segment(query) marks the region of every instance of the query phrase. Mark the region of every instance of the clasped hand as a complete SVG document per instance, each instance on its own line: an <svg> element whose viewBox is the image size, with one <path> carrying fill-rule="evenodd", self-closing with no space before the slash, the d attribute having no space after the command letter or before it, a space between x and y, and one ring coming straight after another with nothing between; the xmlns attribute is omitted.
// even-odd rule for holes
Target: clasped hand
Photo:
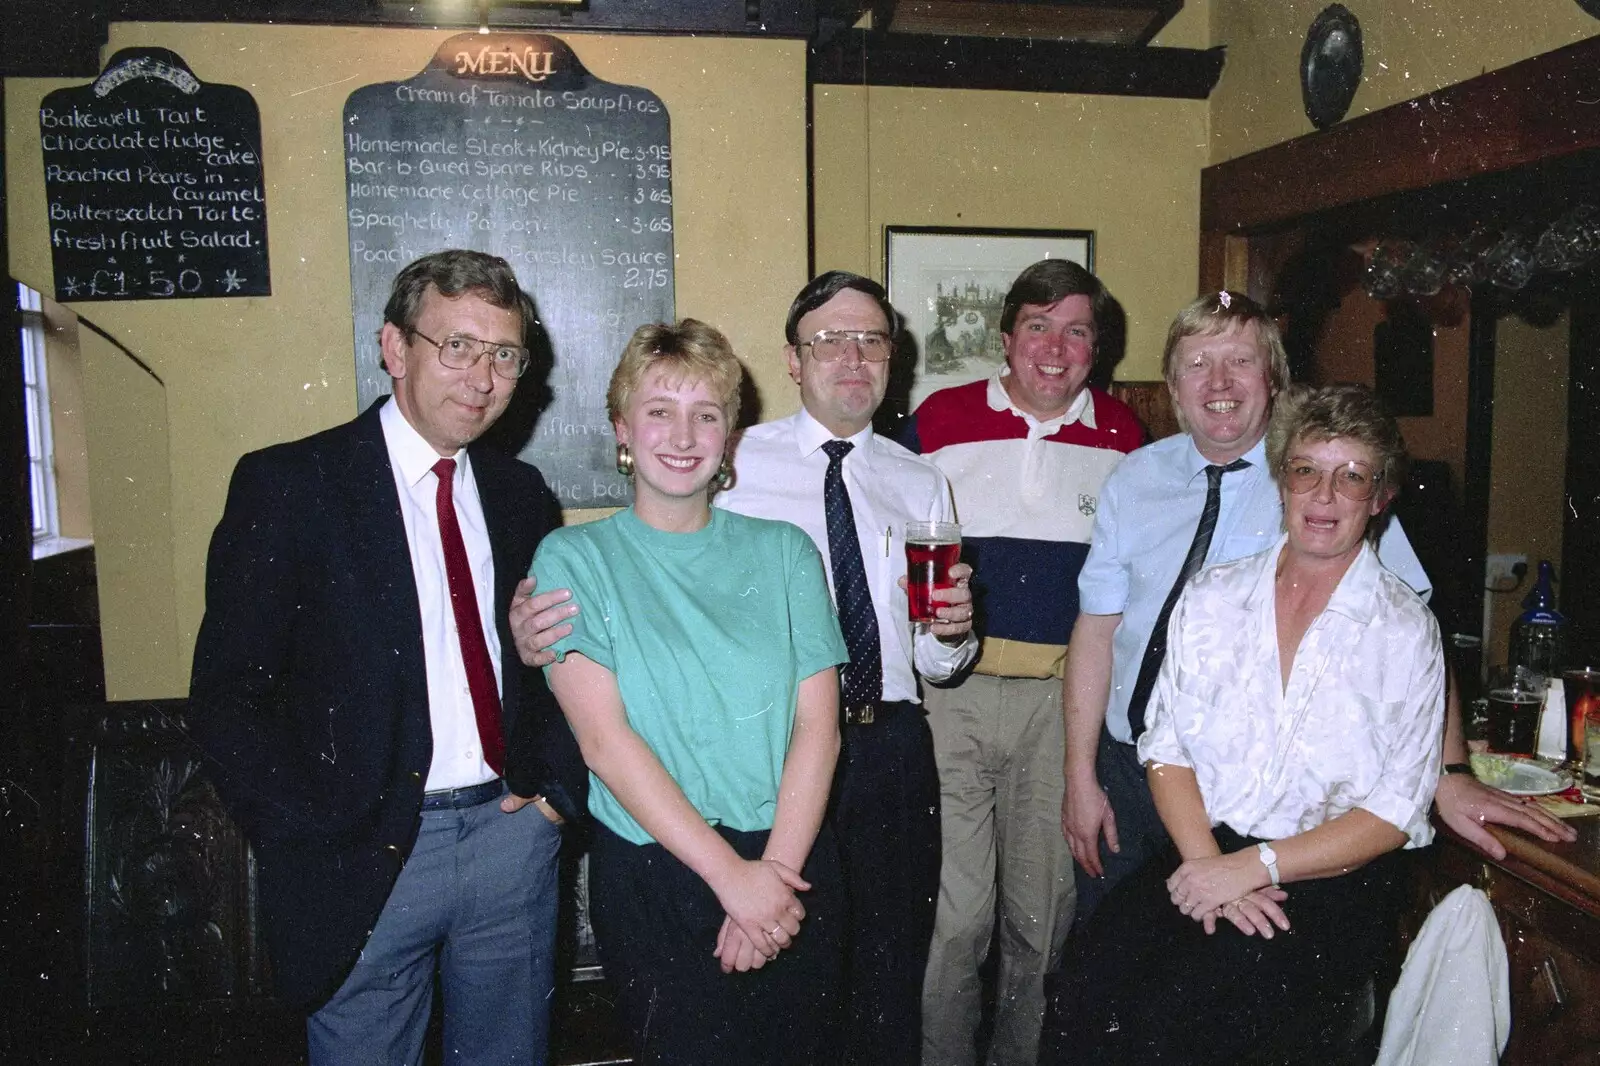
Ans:
<svg viewBox="0 0 1600 1066"><path fill-rule="evenodd" d="M724 973L758 969L776 957L781 950L791 946L806 912L795 892L810 890L811 884L785 864L772 859L741 860L720 883L712 886L726 914L718 935L714 952Z"/></svg>
<svg viewBox="0 0 1600 1066"><path fill-rule="evenodd" d="M930 624L929 631L935 636L952 645L960 644L972 630L974 614L970 581L973 571L968 563L956 563L950 567L949 575L953 583L951 587L932 591L932 599L940 605L934 611L937 621ZM902 591L907 588L908 579L903 575L897 582Z"/></svg>
<svg viewBox="0 0 1600 1066"><path fill-rule="evenodd" d="M1202 923L1207 934L1214 934L1218 918L1227 918L1244 934L1272 938L1275 929L1288 930L1289 921L1280 904L1289 897L1284 890L1268 881L1265 868L1252 849L1229 854L1185 860L1166 882L1171 900L1183 914Z"/></svg>

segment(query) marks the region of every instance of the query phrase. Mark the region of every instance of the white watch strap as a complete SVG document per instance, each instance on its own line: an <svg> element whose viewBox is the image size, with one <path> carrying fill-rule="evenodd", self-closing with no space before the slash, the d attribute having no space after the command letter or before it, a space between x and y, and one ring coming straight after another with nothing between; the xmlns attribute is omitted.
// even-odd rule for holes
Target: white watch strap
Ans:
<svg viewBox="0 0 1600 1066"><path fill-rule="evenodd" d="M1277 863L1277 857L1274 851L1267 842L1260 842L1258 846L1258 853L1260 860L1266 868L1273 886L1279 886L1279 873Z"/></svg>

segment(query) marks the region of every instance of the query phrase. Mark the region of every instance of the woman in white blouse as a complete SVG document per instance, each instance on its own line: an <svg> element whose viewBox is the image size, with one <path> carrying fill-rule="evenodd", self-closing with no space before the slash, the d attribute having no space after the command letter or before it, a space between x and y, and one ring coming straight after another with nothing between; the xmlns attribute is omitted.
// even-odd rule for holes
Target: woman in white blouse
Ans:
<svg viewBox="0 0 1600 1066"><path fill-rule="evenodd" d="M1176 854L1152 864L1115 891L1081 933L1061 991L1064 1029L1048 1038L1040 1061L1111 1062L1235 1063L1275 1045L1291 1021L1300 1061L1318 1061L1318 1049L1337 1040L1336 1022L1392 948L1403 889L1400 853L1431 841L1428 813L1440 767L1445 672L1437 624L1419 597L1380 565L1372 549L1383 510L1396 494L1406 454L1398 427L1363 386L1336 386L1280 397L1268 439L1268 458L1283 497L1286 533L1276 548L1204 570L1186 587L1171 617L1168 648L1138 750Z"/></svg>

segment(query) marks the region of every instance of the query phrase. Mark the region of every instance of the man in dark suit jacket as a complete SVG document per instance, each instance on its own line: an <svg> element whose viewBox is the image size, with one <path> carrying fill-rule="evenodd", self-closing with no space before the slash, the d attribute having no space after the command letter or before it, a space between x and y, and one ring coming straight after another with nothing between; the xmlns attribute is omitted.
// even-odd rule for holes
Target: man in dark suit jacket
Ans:
<svg viewBox="0 0 1600 1066"><path fill-rule="evenodd" d="M538 470L475 443L503 411L529 359L524 343L533 308L503 259L450 250L406 266L394 283L380 340L394 393L347 424L241 458L208 557L206 614L199 633L191 688L192 724L222 795L254 846L264 923L281 997L306 1011L312 1063L418 1062L437 970L444 990L446 1044L455 1062L543 1063L548 1026L560 822L582 812L586 779L576 745L539 672L520 663L506 622L514 588L559 512Z"/></svg>

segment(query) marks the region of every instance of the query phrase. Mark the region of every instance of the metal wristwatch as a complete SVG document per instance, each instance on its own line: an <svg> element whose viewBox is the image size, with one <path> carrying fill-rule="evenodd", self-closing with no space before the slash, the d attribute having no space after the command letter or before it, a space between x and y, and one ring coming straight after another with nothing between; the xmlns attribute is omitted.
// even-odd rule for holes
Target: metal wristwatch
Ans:
<svg viewBox="0 0 1600 1066"><path fill-rule="evenodd" d="M1257 845L1260 860L1266 868L1270 878L1271 884L1275 887L1279 885L1279 873L1277 865L1277 854L1268 843L1262 842Z"/></svg>

